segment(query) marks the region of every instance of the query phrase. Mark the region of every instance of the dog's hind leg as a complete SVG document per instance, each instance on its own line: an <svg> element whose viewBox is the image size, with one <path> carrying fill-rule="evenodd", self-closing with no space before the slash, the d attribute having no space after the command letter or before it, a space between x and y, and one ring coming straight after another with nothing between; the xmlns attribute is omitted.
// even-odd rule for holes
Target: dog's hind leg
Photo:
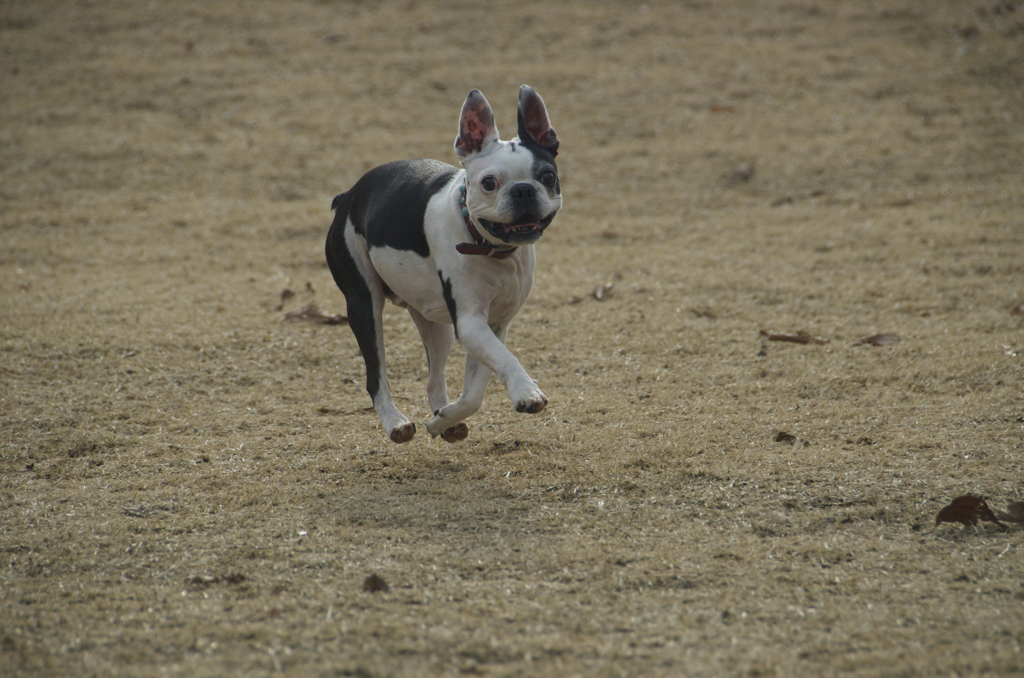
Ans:
<svg viewBox="0 0 1024 678"><path fill-rule="evenodd" d="M427 389L428 401L431 409L434 413L449 404L445 375L446 364L453 342L453 328L449 325L431 322L425 318L416 310L410 306L408 310L417 327L425 348L428 365L428 376Z"/></svg>
<svg viewBox="0 0 1024 678"><path fill-rule="evenodd" d="M409 441L415 433L415 425L394 405L386 372L385 350L383 340L382 311L384 300L383 286L378 279L369 281L365 295L361 293L348 298L348 308L349 324L355 335L366 364L367 376L366 387L385 432L394 443L403 443Z"/></svg>
<svg viewBox="0 0 1024 678"><path fill-rule="evenodd" d="M367 375L366 387L385 432L393 442L402 443L410 441L415 433L415 425L397 409L392 399L386 373L385 350L383 340L382 311L385 299L382 281L370 263L365 241L355 233L350 222L345 223L341 232L337 231L344 216L340 210L327 241L327 259L334 278L346 297L350 328L354 333L365 363Z"/></svg>
<svg viewBox="0 0 1024 678"><path fill-rule="evenodd" d="M445 368L454 337L453 326L429 321L410 306L409 311L417 326L427 354L428 368L428 381L427 386L428 400L435 417L449 405L445 375ZM451 443L461 441L468 437L468 426L462 421L455 422L434 434L439 435L446 441Z"/></svg>

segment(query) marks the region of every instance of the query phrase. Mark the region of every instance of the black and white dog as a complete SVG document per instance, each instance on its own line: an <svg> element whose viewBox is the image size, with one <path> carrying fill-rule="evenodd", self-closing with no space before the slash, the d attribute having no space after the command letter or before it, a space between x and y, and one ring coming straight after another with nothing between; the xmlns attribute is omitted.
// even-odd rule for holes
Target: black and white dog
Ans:
<svg viewBox="0 0 1024 678"><path fill-rule="evenodd" d="M396 161L368 171L351 190L334 198L335 217L326 242L326 257L334 279L346 297L350 325L366 363L367 389L385 431L396 444L410 441L417 428L393 403L386 375L381 313L386 299L409 310L426 349L428 365L427 397L434 416L426 426L429 433L452 443L467 438L468 428L462 420L479 410L491 372L499 374L517 411L537 414L548 404L546 396L504 344L509 325L529 295L533 282L535 262L534 246L563 204L555 159L559 143L542 98L528 85L520 88L518 111L518 139L500 141L490 105L479 90L471 91L463 107L455 147L463 169L433 160ZM467 351L464 388L456 402L449 403L444 369L455 336Z"/></svg>

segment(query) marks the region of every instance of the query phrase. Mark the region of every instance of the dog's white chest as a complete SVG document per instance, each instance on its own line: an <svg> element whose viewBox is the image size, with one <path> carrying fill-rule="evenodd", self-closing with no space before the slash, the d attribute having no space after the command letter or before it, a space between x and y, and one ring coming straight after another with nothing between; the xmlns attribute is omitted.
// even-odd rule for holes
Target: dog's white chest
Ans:
<svg viewBox="0 0 1024 678"><path fill-rule="evenodd" d="M451 294L462 310L486 315L489 323L495 324L513 317L530 295L535 262L533 248L527 245L508 258L497 262L481 256L467 257L454 251L438 256L442 261L421 257L412 252L384 247L371 249L370 257L374 267L391 293L395 304L411 306L430 321L448 324L452 323L448 302L445 298L443 281L448 281L451 286Z"/></svg>

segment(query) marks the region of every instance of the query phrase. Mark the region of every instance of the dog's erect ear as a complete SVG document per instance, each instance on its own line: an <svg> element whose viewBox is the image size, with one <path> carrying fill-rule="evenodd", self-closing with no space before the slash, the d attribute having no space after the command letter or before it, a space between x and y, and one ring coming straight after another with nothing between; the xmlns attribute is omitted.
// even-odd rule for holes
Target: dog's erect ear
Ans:
<svg viewBox="0 0 1024 678"><path fill-rule="evenodd" d="M455 150L458 157L463 159L474 153L478 153L488 145L499 138L492 110L484 95L479 90L473 89L467 98L461 113L459 134L455 142Z"/></svg>
<svg viewBox="0 0 1024 678"><path fill-rule="evenodd" d="M559 146L559 141L555 131L551 126L546 107L541 97L529 85L524 85L520 88L518 111L518 134L521 142L525 144L534 143L555 157Z"/></svg>

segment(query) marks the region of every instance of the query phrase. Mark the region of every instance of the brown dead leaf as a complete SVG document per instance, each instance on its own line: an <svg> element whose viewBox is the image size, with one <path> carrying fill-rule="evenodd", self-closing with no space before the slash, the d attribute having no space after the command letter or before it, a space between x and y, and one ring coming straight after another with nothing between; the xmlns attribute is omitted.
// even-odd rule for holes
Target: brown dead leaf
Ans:
<svg viewBox="0 0 1024 678"><path fill-rule="evenodd" d="M754 176L756 172L756 168L753 164L743 163L727 173L725 179L727 185L732 185L749 182Z"/></svg>
<svg viewBox="0 0 1024 678"><path fill-rule="evenodd" d="M206 575L202 576L195 576L186 578L185 583L194 586L199 586L203 587L211 585L220 581L217 577Z"/></svg>
<svg viewBox="0 0 1024 678"><path fill-rule="evenodd" d="M797 436L788 433L783 431L779 431L776 436L774 440L776 442L780 442L787 443L793 445L798 441Z"/></svg>
<svg viewBox="0 0 1024 678"><path fill-rule="evenodd" d="M963 495L953 499L949 505L940 510L936 518L936 527L943 522L957 522L965 525L976 526L979 520L983 521L994 522L1004 528L1006 527L996 516L983 498L971 495Z"/></svg>
<svg viewBox="0 0 1024 678"><path fill-rule="evenodd" d="M760 330L760 335L767 338L770 341L779 341L806 344L822 344L829 343L828 339L815 336L803 331L798 332L795 334L784 334L768 332L764 330Z"/></svg>
<svg viewBox="0 0 1024 678"><path fill-rule="evenodd" d="M364 579L362 586L362 591L371 593L382 592L390 592L390 587L384 579L375 573Z"/></svg>
<svg viewBox="0 0 1024 678"><path fill-rule="evenodd" d="M597 285L591 293L592 297L599 301L603 301L606 297L610 297L611 295L614 284L613 282L609 282L603 285Z"/></svg>
<svg viewBox="0 0 1024 678"><path fill-rule="evenodd" d="M883 346L897 344L902 341L898 335L892 334L877 334L869 337L865 337L853 343L854 346L865 344L876 346Z"/></svg>
<svg viewBox="0 0 1024 678"><path fill-rule="evenodd" d="M588 296L602 302L606 298L611 296L612 290L614 286L614 282L608 282L604 284L596 286L589 294ZM569 305L575 305L585 300L586 296L575 296L566 303ZM621 279L621 275L619 274L614 275L617 279Z"/></svg>
<svg viewBox="0 0 1024 678"><path fill-rule="evenodd" d="M1000 511L995 511L995 516L1000 520L1008 522L1024 522L1024 501L1017 501L1008 505L1006 512Z"/></svg>
<svg viewBox="0 0 1024 678"><path fill-rule="evenodd" d="M133 507L122 507L123 514L133 517L146 518L152 516L155 512L155 510L144 505L140 505Z"/></svg>
<svg viewBox="0 0 1024 678"><path fill-rule="evenodd" d="M274 308L275 311L281 311L288 300L295 296L295 293L291 290L286 288L281 291L280 298L280 303L276 306Z"/></svg>
<svg viewBox="0 0 1024 678"><path fill-rule="evenodd" d="M315 304L308 304L298 311L293 311L286 314L283 319L284 322L305 322L316 325L335 325L346 324L348 320L347 316L339 315L327 314Z"/></svg>
<svg viewBox="0 0 1024 678"><path fill-rule="evenodd" d="M230 573L224 576L216 575L205 575L186 578L185 583L193 586L202 587L207 587L214 584L223 583L233 585L241 583L247 580L246 575L239 573Z"/></svg>

